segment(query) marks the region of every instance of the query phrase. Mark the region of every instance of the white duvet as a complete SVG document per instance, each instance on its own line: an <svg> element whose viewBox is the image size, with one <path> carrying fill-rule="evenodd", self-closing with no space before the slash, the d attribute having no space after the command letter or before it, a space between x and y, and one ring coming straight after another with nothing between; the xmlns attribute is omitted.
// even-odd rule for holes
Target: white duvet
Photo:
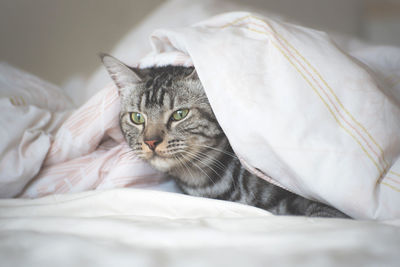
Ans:
<svg viewBox="0 0 400 267"><path fill-rule="evenodd" d="M120 266L308 266L398 266L400 246L400 228L384 223L338 219L320 219L300 217L273 216L262 210L234 203L208 199L204 199L166 192L125 189L116 189L109 191L99 191L74 194L49 196L45 198L33 200L0 200L0 257L2 266L30 266L34 267L53 266Z"/></svg>
<svg viewBox="0 0 400 267"><path fill-rule="evenodd" d="M277 217L258 209L233 203L141 189L115 189L122 187L140 187L163 184L164 177L142 162L128 156L129 147L125 144L117 122L119 103L117 91L112 85L97 87L98 92L83 105L76 108L60 89L5 64L0 64L0 196L7 199L0 200L0 248L1 266L219 266L228 264L232 266L296 265L303 266L396 266L400 260L400 169L398 161L400 153L400 105L400 49L392 47L373 47L354 42L334 42L324 33L245 12L234 12L208 19L191 27L159 29L151 37L153 53L141 60L139 66L174 64L195 66L218 119L236 152L251 171L294 192L332 205L360 220L316 219L297 217ZM82 95L88 94L99 81L94 78L90 87ZM170 2L177 9L182 2L178 0ZM166 190L177 191L169 182Z"/></svg>
<svg viewBox="0 0 400 267"><path fill-rule="evenodd" d="M155 52L140 62L139 66L174 64L189 65L189 58L195 67L219 122L237 155L243 159L247 166L262 177L279 184L298 194L333 205L355 218L385 219L400 218L400 209L396 203L400 203L400 126L399 85L390 85L384 78L400 74L400 49L389 50L379 55L389 61L392 72L377 68L382 59L374 58L365 65L342 50L324 33L243 12L221 15L187 28L160 30L154 32L151 39Z"/></svg>

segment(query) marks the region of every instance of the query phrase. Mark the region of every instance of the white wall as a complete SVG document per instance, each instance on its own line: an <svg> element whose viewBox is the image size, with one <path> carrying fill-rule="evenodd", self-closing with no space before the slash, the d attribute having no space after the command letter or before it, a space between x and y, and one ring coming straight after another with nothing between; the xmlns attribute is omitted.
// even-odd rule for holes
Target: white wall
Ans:
<svg viewBox="0 0 400 267"><path fill-rule="evenodd" d="M117 41L130 29L150 12L154 8L165 1L161 0L53 0L0 0L0 60L5 60L14 65L60 85L69 77L74 74L89 75L99 64L96 52L103 51L110 51ZM331 30L365 38L380 43L400 45L400 0L249 0L245 1L233 0L242 3L252 3L263 8L267 8L271 11L280 13L308 26L325 30Z"/></svg>

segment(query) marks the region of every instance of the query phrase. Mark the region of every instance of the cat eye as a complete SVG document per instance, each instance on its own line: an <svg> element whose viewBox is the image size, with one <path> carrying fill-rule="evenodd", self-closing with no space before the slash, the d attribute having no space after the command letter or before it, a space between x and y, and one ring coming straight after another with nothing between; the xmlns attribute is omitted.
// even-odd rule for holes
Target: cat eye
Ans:
<svg viewBox="0 0 400 267"><path fill-rule="evenodd" d="M189 109L180 109L182 110L178 110L173 113L171 117L171 120L176 121L182 120L182 119L186 117L189 112Z"/></svg>
<svg viewBox="0 0 400 267"><path fill-rule="evenodd" d="M131 112L130 114L130 118L132 122L139 125L144 123L145 122L144 117L141 113L135 112Z"/></svg>

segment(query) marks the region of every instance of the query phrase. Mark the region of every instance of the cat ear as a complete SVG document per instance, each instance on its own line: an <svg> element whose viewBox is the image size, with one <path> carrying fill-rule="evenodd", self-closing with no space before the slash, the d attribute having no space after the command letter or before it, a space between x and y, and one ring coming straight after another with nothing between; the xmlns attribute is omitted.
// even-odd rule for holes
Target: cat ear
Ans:
<svg viewBox="0 0 400 267"><path fill-rule="evenodd" d="M109 74L119 89L120 90L129 87L133 84L139 83L143 80L138 73L134 71L134 70L115 58L105 53L100 53L100 57Z"/></svg>
<svg viewBox="0 0 400 267"><path fill-rule="evenodd" d="M186 79L198 79L197 73L195 68L193 68L193 71L184 78Z"/></svg>

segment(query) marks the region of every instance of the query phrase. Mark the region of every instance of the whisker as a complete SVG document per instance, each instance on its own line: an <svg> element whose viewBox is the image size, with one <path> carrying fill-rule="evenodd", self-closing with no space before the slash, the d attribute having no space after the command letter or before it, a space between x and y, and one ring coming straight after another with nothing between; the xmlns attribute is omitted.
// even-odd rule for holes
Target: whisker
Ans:
<svg viewBox="0 0 400 267"><path fill-rule="evenodd" d="M226 167L222 162L215 158L214 158L211 156L205 153L200 151L196 151L195 153L199 154L205 157L209 160L210 160L213 165L221 170L225 170L226 168Z"/></svg>
<svg viewBox="0 0 400 267"><path fill-rule="evenodd" d="M203 147L209 149L210 149L223 153L232 157L236 159L238 159L238 157L236 155L225 150L217 149L217 148L205 145L192 145L198 147Z"/></svg>
<svg viewBox="0 0 400 267"><path fill-rule="evenodd" d="M119 156L124 157L129 157L127 158L131 157L134 157L140 154L139 152L132 152L128 153L123 153Z"/></svg>
<svg viewBox="0 0 400 267"><path fill-rule="evenodd" d="M193 180L195 179L193 175L190 171L190 170L185 163L186 162L181 161L181 159L178 159L180 158L175 156L174 158L178 161L181 166L185 167L187 171L190 175L191 177L192 175Z"/></svg>
<svg viewBox="0 0 400 267"><path fill-rule="evenodd" d="M192 164L196 167L207 176L214 185L215 185L215 181L200 167L193 161L191 161L191 165ZM186 150L185 152L187 152Z"/></svg>
<svg viewBox="0 0 400 267"><path fill-rule="evenodd" d="M121 156L133 154L137 153L140 151L131 150L129 151L127 151L121 154Z"/></svg>
<svg viewBox="0 0 400 267"><path fill-rule="evenodd" d="M206 163L202 161L200 156L195 154L196 153L192 153L188 151L184 151L187 153L188 153L188 154L193 156L193 159L195 159L199 162L203 164L204 166L209 168L210 169L217 175L220 177L220 174L215 170L211 167L206 164Z"/></svg>

